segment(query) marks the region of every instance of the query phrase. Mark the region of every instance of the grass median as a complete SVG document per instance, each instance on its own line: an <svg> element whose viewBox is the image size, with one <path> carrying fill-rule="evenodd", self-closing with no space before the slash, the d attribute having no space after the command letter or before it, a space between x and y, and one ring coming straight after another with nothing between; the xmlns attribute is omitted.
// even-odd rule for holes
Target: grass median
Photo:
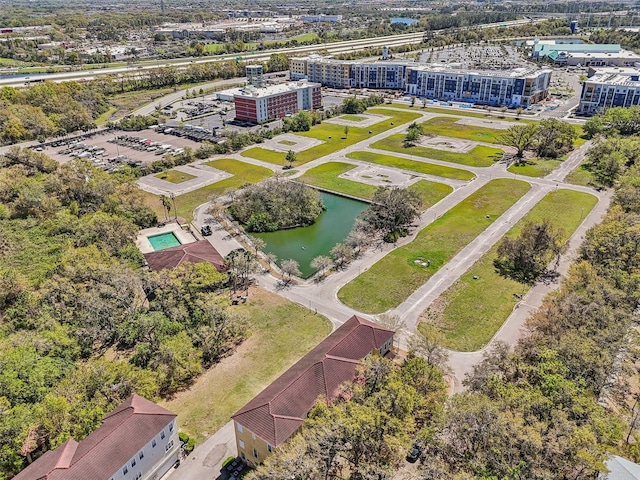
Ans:
<svg viewBox="0 0 640 480"><path fill-rule="evenodd" d="M513 164L509 166L507 170L512 173L532 177L544 177L548 175L564 161L564 160L540 158L535 158L526 161L522 164Z"/></svg>
<svg viewBox="0 0 640 480"><path fill-rule="evenodd" d="M433 324L443 332L447 347L458 351L476 351L488 343L511 313L517 301L513 293L522 293L523 289L522 285L510 279L502 277L496 273L493 262L497 254L497 244L483 256L423 314L422 319ZM562 228L564 240L569 238L585 217L598 202L595 196L585 193L562 189L548 194L505 235L511 237L517 236L526 222L547 219L557 228Z"/></svg>
<svg viewBox="0 0 640 480"><path fill-rule="evenodd" d="M502 158L504 152L501 149L487 146L477 146L468 152L464 153L455 152L419 146L405 147L403 142L405 138L405 134L395 134L387 137L372 144L370 147L410 155L414 155L426 158L454 163L475 167L489 167Z"/></svg>
<svg viewBox="0 0 640 480"><path fill-rule="evenodd" d="M188 222L192 221L194 209L200 205L206 202L213 196L223 195L229 190L236 189L247 183L256 183L271 176L273 172L266 168L250 164L233 159L221 159L208 162L205 164L232 174L233 176L220 181L192 191L176 197L175 202L178 216L183 218ZM157 213L159 218L162 218L163 212L163 208L159 196L148 193L145 196L148 205Z"/></svg>
<svg viewBox="0 0 640 480"><path fill-rule="evenodd" d="M156 174L155 177L172 183L177 184L196 178L196 176L182 172L182 171L172 169L167 171Z"/></svg>
<svg viewBox="0 0 640 480"><path fill-rule="evenodd" d="M365 113L384 115L389 118L368 127L349 127L346 135L344 134L345 126L326 122L312 127L309 131L295 133L298 135L321 140L321 144L297 153L295 165L301 165L325 156L398 126L408 123L420 117L418 113L372 108ZM254 147L241 152L242 156L280 165L288 165L286 158L286 152L280 152L258 147Z"/></svg>
<svg viewBox="0 0 640 480"><path fill-rule="evenodd" d="M363 273L340 289L338 296L343 303L364 313L381 313L400 304L435 273L457 253L490 225L530 189L530 185L526 182L508 179L497 179L486 184L418 233L415 239L407 245L394 249ZM427 262L431 262L428 267L421 266L417 261Z"/></svg>
<svg viewBox="0 0 640 480"><path fill-rule="evenodd" d="M326 318L291 302L277 295L258 289L251 289L248 304L232 308L246 315L252 335L240 345L235 353L207 371L188 389L177 394L174 399L161 404L178 415L180 429L196 439L200 443L227 423L234 413L327 336L331 331L331 324Z"/></svg>
<svg viewBox="0 0 640 480"><path fill-rule="evenodd" d="M571 172L564 178L566 182L574 185L587 186L591 186L595 184L595 179L593 174L588 163L584 162L579 165Z"/></svg>
<svg viewBox="0 0 640 480"><path fill-rule="evenodd" d="M412 160L393 156L361 151L358 151L345 155L349 158L401 169L446 178L460 180L470 180L475 178L475 174L466 170L433 164L421 161Z"/></svg>

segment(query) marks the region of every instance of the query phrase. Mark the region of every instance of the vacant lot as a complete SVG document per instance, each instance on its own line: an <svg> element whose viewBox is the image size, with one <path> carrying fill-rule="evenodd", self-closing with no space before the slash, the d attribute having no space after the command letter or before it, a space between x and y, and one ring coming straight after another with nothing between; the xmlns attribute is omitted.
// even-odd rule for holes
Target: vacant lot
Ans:
<svg viewBox="0 0 640 480"><path fill-rule="evenodd" d="M514 295L523 293L523 286L515 281L502 277L496 273L493 263L496 257L497 244L473 265L467 272L435 302L427 317L444 333L447 347L458 351L475 351L488 343L512 311L517 301ZM547 219L557 228L562 228L564 240L568 239L597 202L597 198L589 194L567 190L559 190L548 194L519 222L505 235L512 237L517 236L526 222Z"/></svg>
<svg viewBox="0 0 640 480"><path fill-rule="evenodd" d="M198 206L206 202L213 196L217 196L225 194L229 190L236 189L247 183L256 183L272 175L272 171L263 167L257 166L233 159L221 159L205 163L210 166L228 172L234 176L176 197L175 200L178 216L184 218L187 222L191 222L194 209ZM146 193L147 203L155 210L159 217L163 214L163 207L158 196Z"/></svg>
<svg viewBox="0 0 640 480"><path fill-rule="evenodd" d="M252 288L247 305L232 307L247 317L250 327L251 335L231 357L227 358L203 374L191 388L177 394L174 399L163 404L167 408L178 414L180 429L193 436L199 444L209 435L215 432L230 420L230 416L321 341L331 332L331 326L327 319L276 295L257 289Z"/></svg>
<svg viewBox="0 0 640 480"><path fill-rule="evenodd" d="M514 164L508 167L509 172L531 177L544 177L549 174L562 163L563 160L538 158L534 158L527 161L523 164L519 165Z"/></svg>
<svg viewBox="0 0 640 480"><path fill-rule="evenodd" d="M358 151L347 155L348 158L364 161L390 167L393 167L425 174L460 180L470 180L476 177L474 173L465 170L418 161L388 155L384 155L370 152L362 152Z"/></svg>
<svg viewBox="0 0 640 480"><path fill-rule="evenodd" d="M395 134L387 137L372 144L371 147L384 150L449 162L475 167L487 167L492 165L497 161L501 159L504 152L501 149L487 146L477 146L467 153L460 153L419 146L405 147L403 143L405 136L404 134Z"/></svg>
<svg viewBox="0 0 640 480"><path fill-rule="evenodd" d="M571 184L585 186L590 186L594 184L594 178L593 174L590 170L589 164L582 163L566 176L565 181Z"/></svg>
<svg viewBox="0 0 640 480"><path fill-rule="evenodd" d="M325 156L395 127L416 120L420 115L412 112L396 111L380 108L371 108L366 113L384 115L388 118L369 127L349 127L347 135L344 132L345 126L329 123L324 123L313 126L309 132L299 132L296 134L324 141L324 143L298 153L295 165L300 165ZM277 152L257 147L242 151L241 155L249 158L253 158L283 166L288 164L285 152Z"/></svg>
<svg viewBox="0 0 640 480"><path fill-rule="evenodd" d="M393 250L365 272L344 286L338 293L339 299L347 305L366 313L380 313L397 306L425 282L458 252L492 223L530 189L530 185L526 182L504 179L498 179L490 182L471 195L421 231L411 243ZM414 262L430 260L430 267L424 267Z"/></svg>
<svg viewBox="0 0 640 480"><path fill-rule="evenodd" d="M495 129L479 126L469 125L458 123L458 119L454 117L434 117L422 123L423 129L425 134L438 135L471 140L476 141L500 144L500 137L504 132L504 130Z"/></svg>

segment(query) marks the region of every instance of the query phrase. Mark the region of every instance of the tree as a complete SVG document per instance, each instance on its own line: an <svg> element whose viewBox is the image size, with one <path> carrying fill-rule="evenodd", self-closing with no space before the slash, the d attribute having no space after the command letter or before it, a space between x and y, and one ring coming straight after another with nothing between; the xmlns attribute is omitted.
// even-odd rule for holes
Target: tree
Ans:
<svg viewBox="0 0 640 480"><path fill-rule="evenodd" d="M539 122L536 129L534 146L537 156L543 158L556 158L570 151L577 136L576 131L572 125L554 118L549 118Z"/></svg>
<svg viewBox="0 0 640 480"><path fill-rule="evenodd" d="M347 245L343 243L337 243L330 251L330 255L336 263L337 267L341 268L353 258L353 249Z"/></svg>
<svg viewBox="0 0 640 480"><path fill-rule="evenodd" d="M419 141L423 134L423 129L421 125L416 123L417 122L413 122L409 125L407 133L404 140L404 146L409 147L415 145Z"/></svg>
<svg viewBox="0 0 640 480"><path fill-rule="evenodd" d="M433 365L441 369L445 369L448 358L448 351L442 346L444 342L444 337L440 332L430 325L422 323L416 330L414 334L409 340L409 352L421 357L425 359L428 364Z"/></svg>
<svg viewBox="0 0 640 480"><path fill-rule="evenodd" d="M299 277L302 275L299 269L299 264L296 260L292 259L282 260L281 269L282 273L285 275L285 283L290 283L293 276Z"/></svg>
<svg viewBox="0 0 640 480"><path fill-rule="evenodd" d="M266 246L266 242L261 238L253 236L249 236L249 238L255 249L255 255L257 256L259 251L263 251Z"/></svg>
<svg viewBox="0 0 640 480"><path fill-rule="evenodd" d="M349 128L346 124L344 127L343 133L344 131L344 138L346 139L348 135L349 131Z"/></svg>
<svg viewBox="0 0 640 480"><path fill-rule="evenodd" d="M288 167L290 170L293 166L294 161L295 162L297 158L296 153L292 150L288 150L285 160L289 163Z"/></svg>
<svg viewBox="0 0 640 480"><path fill-rule="evenodd" d="M260 270L260 265L255 256L251 253L247 251L234 250L225 257L225 263L229 268L228 272L229 276L230 290L232 294L240 289L248 291L253 275Z"/></svg>
<svg viewBox="0 0 640 480"><path fill-rule="evenodd" d="M330 257L322 255L314 258L311 262L311 267L318 270L320 276L324 276L326 269L332 265L333 261Z"/></svg>
<svg viewBox="0 0 640 480"><path fill-rule="evenodd" d="M406 236L410 225L419 217L422 203L417 193L406 189L401 189L396 187L390 188L380 187L375 193L371 204L359 217L367 228L372 232L381 233L386 242L395 242L401 236Z"/></svg>
<svg viewBox="0 0 640 480"><path fill-rule="evenodd" d="M521 162L524 156L524 152L531 148L534 142L537 129L535 125L532 124L528 125L516 125L509 128L506 132L501 135L499 140L502 144L516 148L517 151L515 156L518 162Z"/></svg>
<svg viewBox="0 0 640 480"><path fill-rule="evenodd" d="M537 223L527 222L517 238L506 237L498 244L497 257L494 261L495 270L502 276L510 278L526 286L534 284L539 277L546 271L547 265L551 259L550 254L558 256L563 251L562 231L554 228L548 219Z"/></svg>

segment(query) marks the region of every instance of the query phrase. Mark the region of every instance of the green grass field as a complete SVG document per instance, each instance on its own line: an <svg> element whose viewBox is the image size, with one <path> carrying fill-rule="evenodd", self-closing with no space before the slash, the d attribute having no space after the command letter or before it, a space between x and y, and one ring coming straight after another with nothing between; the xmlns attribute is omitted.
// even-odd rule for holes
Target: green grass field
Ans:
<svg viewBox="0 0 640 480"><path fill-rule="evenodd" d="M531 177L544 177L550 173L562 163L562 160L547 159L539 158L534 158L521 165L517 165L513 164L509 166L507 170L512 173L518 174Z"/></svg>
<svg viewBox="0 0 640 480"><path fill-rule="evenodd" d="M348 158L354 159L391 167L437 176L445 178L461 180L470 180L476 177L474 173L465 170L418 161L393 156L374 153L357 151L347 155Z"/></svg>
<svg viewBox="0 0 640 480"><path fill-rule="evenodd" d="M503 134L504 130L464 124L458 123L458 119L450 117L434 117L422 123L423 129L425 134L451 137L476 141L500 144L499 137Z"/></svg>
<svg viewBox="0 0 640 480"><path fill-rule="evenodd" d="M487 167L492 165L497 161L501 159L504 152L500 149L486 146L477 146L467 153L462 153L418 146L408 147L404 147L403 143L405 136L404 134L395 134L387 137L372 144L371 147L384 150L427 158L476 167Z"/></svg>
<svg viewBox="0 0 640 480"><path fill-rule="evenodd" d="M366 313L380 313L397 306L425 282L458 252L491 224L530 189L530 185L525 182L507 179L498 179L490 182L468 197L421 231L412 242L402 247L394 249L369 269L347 284L338 293L338 298L347 305ZM430 261L430 267L423 267L416 264L415 260Z"/></svg>
<svg viewBox="0 0 640 480"><path fill-rule="evenodd" d="M476 351L488 343L512 311L517 301L513 293L523 293L522 285L510 279L504 278L497 274L493 265L497 250L497 244L484 255L452 286L433 305L429 317L435 319L435 325L442 330L448 348L461 351ZM526 222L549 219L555 227L563 229L563 239L568 239L597 202L597 198L589 194L562 189L548 194L521 220L505 235L512 237L517 236Z"/></svg>
<svg viewBox="0 0 640 480"><path fill-rule="evenodd" d="M291 302L277 295L252 288L247 305L231 307L247 317L252 335L240 345L235 353L207 371L188 389L177 394L174 399L161 404L177 414L180 429L196 439L199 444L229 421L229 417L327 336L331 330L331 324L326 318Z"/></svg>
<svg viewBox="0 0 640 480"><path fill-rule="evenodd" d="M297 159L294 165L300 165L325 156L388 130L393 127L407 123L420 117L418 113L395 111L377 108L367 110L368 113L375 113L389 117L385 120L368 127L350 127L347 138L344 138L344 126L336 124L324 123L312 127L310 131L296 133L299 135L317 139L325 143L297 153ZM279 152L257 147L242 151L242 156L280 165L287 165L285 152Z"/></svg>
<svg viewBox="0 0 640 480"><path fill-rule="evenodd" d="M408 190L416 192L419 196L422 202L422 209L425 210L438 202L448 195L453 192L453 188L448 185L422 179L408 187Z"/></svg>
<svg viewBox="0 0 640 480"><path fill-rule="evenodd" d="M589 166L584 162L579 165L571 172L566 176L565 181L571 184L585 186L590 186L594 184L594 178L593 173L589 170Z"/></svg>
<svg viewBox="0 0 640 480"><path fill-rule="evenodd" d="M356 197L367 200L371 200L378 187L346 179L338 178L338 176L356 167L355 165L339 162L329 162L310 169L302 176L297 179L303 182L315 186L347 195Z"/></svg>
<svg viewBox="0 0 640 480"><path fill-rule="evenodd" d="M256 183L272 175L272 171L266 168L250 164L233 159L221 159L205 163L210 166L227 172L233 174L233 176L212 184L176 197L175 200L178 216L184 218L188 223L192 220L193 210L198 206L206 202L213 196L223 195L227 191L231 189L236 189L247 183ZM163 208L159 196L144 192L148 204L157 214L160 219L163 215Z"/></svg>
<svg viewBox="0 0 640 480"><path fill-rule="evenodd" d="M367 119L366 118L362 116L349 114L344 114L337 118L340 118L344 120L356 122L361 122Z"/></svg>
<svg viewBox="0 0 640 480"><path fill-rule="evenodd" d="M153 176L157 178L173 183L177 184L196 178L196 176L185 173L178 170L167 170L169 171L159 173Z"/></svg>

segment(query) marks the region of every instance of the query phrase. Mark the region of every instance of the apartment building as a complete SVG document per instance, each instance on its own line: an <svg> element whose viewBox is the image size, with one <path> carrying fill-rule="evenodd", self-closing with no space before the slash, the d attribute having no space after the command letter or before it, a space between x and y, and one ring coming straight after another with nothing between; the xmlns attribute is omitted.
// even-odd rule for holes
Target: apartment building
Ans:
<svg viewBox="0 0 640 480"><path fill-rule="evenodd" d="M591 69L589 77L583 82L578 109L578 114L591 115L602 109L613 107L628 107L640 104L640 68L627 67L625 68L611 68Z"/></svg>

